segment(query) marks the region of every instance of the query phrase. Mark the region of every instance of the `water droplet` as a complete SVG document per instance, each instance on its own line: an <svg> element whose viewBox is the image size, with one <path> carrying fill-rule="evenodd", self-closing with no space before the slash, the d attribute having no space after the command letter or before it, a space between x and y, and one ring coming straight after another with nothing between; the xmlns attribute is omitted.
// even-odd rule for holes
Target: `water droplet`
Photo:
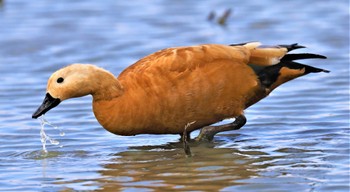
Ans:
<svg viewBox="0 0 350 192"><path fill-rule="evenodd" d="M50 141L51 144L55 145L59 145L60 143L56 139L52 138L48 135L46 134L44 129L46 124L47 125L50 126L57 130L57 129L59 130L59 134L60 136L64 136L66 134L57 126L56 126L49 122L45 119L44 115L43 115L39 117L41 127L40 134L40 138L43 148L43 150L46 154L47 152L46 146L47 140ZM63 147L62 145L59 147Z"/></svg>
<svg viewBox="0 0 350 192"><path fill-rule="evenodd" d="M60 142L54 139L50 139L50 143L54 145L58 145L59 143Z"/></svg>

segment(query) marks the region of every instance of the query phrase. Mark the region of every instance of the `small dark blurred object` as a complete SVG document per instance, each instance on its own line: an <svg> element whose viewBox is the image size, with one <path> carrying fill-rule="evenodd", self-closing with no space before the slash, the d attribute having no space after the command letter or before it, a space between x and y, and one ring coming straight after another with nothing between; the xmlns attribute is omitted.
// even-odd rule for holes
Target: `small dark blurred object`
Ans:
<svg viewBox="0 0 350 192"><path fill-rule="evenodd" d="M4 0L0 0L0 7L2 7L4 2Z"/></svg>
<svg viewBox="0 0 350 192"><path fill-rule="evenodd" d="M219 16L218 23L221 25L225 25L227 20L231 13L231 9L227 9L223 14L220 18Z"/></svg>
<svg viewBox="0 0 350 192"><path fill-rule="evenodd" d="M208 16L207 19L208 21L212 21L215 17L215 12L213 11L211 11ZM1 1L2 0L0 0L0 1Z"/></svg>
<svg viewBox="0 0 350 192"><path fill-rule="evenodd" d="M222 15L223 16L218 17L217 21L216 22L220 25L226 25L226 22L229 17L231 14L231 9L229 8L230 9L226 9ZM213 21L215 19L216 15L217 14L213 11L211 11L208 16L207 19L209 21Z"/></svg>

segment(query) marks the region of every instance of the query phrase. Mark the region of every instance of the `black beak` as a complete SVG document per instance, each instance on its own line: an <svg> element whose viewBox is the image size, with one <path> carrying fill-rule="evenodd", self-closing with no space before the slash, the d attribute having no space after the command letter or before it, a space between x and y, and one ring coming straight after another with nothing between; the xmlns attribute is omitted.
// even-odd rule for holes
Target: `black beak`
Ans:
<svg viewBox="0 0 350 192"><path fill-rule="evenodd" d="M57 98L53 98L48 92L45 97L43 102L39 108L33 113L32 118L36 118L35 119L46 113L46 112L55 107L61 102L61 100Z"/></svg>

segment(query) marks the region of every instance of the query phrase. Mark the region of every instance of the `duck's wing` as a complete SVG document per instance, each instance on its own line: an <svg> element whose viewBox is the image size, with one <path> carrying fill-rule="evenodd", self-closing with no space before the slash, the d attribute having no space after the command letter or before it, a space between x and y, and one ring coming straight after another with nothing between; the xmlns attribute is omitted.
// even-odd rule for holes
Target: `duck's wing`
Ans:
<svg viewBox="0 0 350 192"><path fill-rule="evenodd" d="M198 67L204 66L217 60L227 60L231 62L233 61L238 64L246 64L249 62L250 52L246 47L242 46L231 46L212 44L184 47L169 48L154 53L143 58L134 64L125 69L119 76L118 78L121 79L132 74L136 74L141 75L145 73L152 73L157 74L177 72L180 73L185 71L189 71L193 70Z"/></svg>
<svg viewBox="0 0 350 192"><path fill-rule="evenodd" d="M120 79L133 73L142 74L148 72L154 73L163 72L181 72L194 69L195 68L203 66L218 60L226 60L233 63L240 64L251 64L263 66L275 65L281 61L279 60L286 55L288 51L303 47L296 44L289 45L269 46L261 45L261 42L248 42L248 43L225 45L213 44L207 44L195 46L169 48L154 53L143 58L134 64L125 69L119 76Z"/></svg>

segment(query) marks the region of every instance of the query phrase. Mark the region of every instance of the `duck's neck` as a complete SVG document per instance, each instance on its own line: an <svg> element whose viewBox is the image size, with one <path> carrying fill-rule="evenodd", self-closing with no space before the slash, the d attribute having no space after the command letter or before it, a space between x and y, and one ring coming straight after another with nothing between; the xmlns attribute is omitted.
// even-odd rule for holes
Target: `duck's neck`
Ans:
<svg viewBox="0 0 350 192"><path fill-rule="evenodd" d="M96 68L96 70L92 78L93 78L92 82L94 82L92 86L92 90L91 92L94 101L106 100L110 100L115 98L118 97L123 94L123 88L117 78L111 73L101 68Z"/></svg>

